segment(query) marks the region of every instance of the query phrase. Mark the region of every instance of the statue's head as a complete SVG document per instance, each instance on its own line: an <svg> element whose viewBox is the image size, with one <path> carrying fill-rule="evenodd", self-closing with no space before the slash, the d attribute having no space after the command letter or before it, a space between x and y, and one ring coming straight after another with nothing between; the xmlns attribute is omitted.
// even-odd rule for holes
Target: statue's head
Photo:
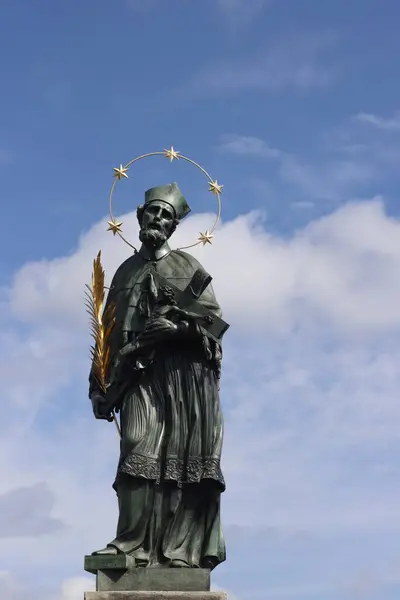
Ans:
<svg viewBox="0 0 400 600"><path fill-rule="evenodd" d="M139 206L137 210L137 216L140 228L139 237L140 241L146 246L153 248L159 248L168 240L175 230L180 221L190 212L190 208L176 183L172 183L168 185L155 187L146 191L144 204Z"/></svg>

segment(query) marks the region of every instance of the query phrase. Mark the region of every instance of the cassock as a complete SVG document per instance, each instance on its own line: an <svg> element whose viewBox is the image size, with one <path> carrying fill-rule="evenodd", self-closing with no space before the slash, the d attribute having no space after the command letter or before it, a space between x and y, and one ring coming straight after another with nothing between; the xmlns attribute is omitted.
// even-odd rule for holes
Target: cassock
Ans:
<svg viewBox="0 0 400 600"><path fill-rule="evenodd" d="M193 257L181 251L171 251L157 260L149 261L139 252L129 258L119 267L112 281L107 301L114 303L116 322L110 341L112 359L110 373L110 393L120 414L121 438L120 455L114 487L118 495L119 515L116 538L109 544L134 557L139 566L169 565L213 568L225 559L225 545L220 518L220 496L225 484L220 464L223 435L223 422L219 397L219 382L221 358L221 347L200 324L193 327L191 336L174 338L156 346L150 360L127 357L122 376L118 351L128 343L134 342L152 312L157 294L157 273L177 288L184 290L201 264ZM219 318L221 311L210 283L197 301ZM96 386L94 378L90 376L90 393Z"/></svg>

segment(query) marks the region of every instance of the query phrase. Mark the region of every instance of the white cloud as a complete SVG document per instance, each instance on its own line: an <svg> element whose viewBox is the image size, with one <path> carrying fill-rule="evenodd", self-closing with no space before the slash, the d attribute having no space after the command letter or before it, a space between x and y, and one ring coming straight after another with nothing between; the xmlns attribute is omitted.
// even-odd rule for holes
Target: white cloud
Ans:
<svg viewBox="0 0 400 600"><path fill-rule="evenodd" d="M226 338L222 396L226 421L224 465L229 487L223 505L225 527L238 524L266 531L257 542L258 555L266 555L267 545L277 544L276 557L283 562L285 553L269 532L274 528L284 540L303 532L322 543L321 559L328 554L334 536L374 536L373 552L390 557L391 547L382 536L398 532L398 438L400 373L399 310L400 222L386 215L381 199L349 205L322 219L314 221L288 238L270 234L253 213L223 224L211 249L196 249L197 256L214 277L216 290L232 328ZM7 417L0 425L0 494L44 482L55 498L46 518L63 523L64 529L40 537L40 553L35 537L0 539L0 562L9 572L18 573L23 563L40 573L60 573L60 582L69 573L80 573L84 554L104 545L114 534L117 504L111 486L119 445L113 426L92 420L86 389L88 331L82 296L84 283L89 279L92 261L101 247L108 277L129 252L123 243L104 232L104 224L97 224L82 236L75 252L66 258L27 264L14 277L9 296L11 313L1 346L6 398L10 398ZM211 215L199 215L184 222L173 241L177 246L186 243L208 224ZM65 584L63 594L81 593L81 579ZM134 215L124 215L124 223L135 238ZM368 566L377 554L364 557L362 541L359 560ZM228 561L225 572L233 576L237 563ZM241 568L248 570L253 559L250 551ZM233 587L225 584L222 569L218 577L221 587ZM270 589L282 589L282 582L275 582ZM317 585L309 578L304 585Z"/></svg>
<svg viewBox="0 0 400 600"><path fill-rule="evenodd" d="M386 131L391 131L395 132L400 131L400 111L397 111L392 118L387 118L379 116L369 113L361 113L357 114L354 118L356 120L373 126L379 129Z"/></svg>
<svg viewBox="0 0 400 600"><path fill-rule="evenodd" d="M253 136L244 136L233 134L229 135L223 135L220 139L219 150L239 155L246 155L250 157L256 157L270 159L280 158L284 155L281 151L275 148L271 148L265 141Z"/></svg>
<svg viewBox="0 0 400 600"><path fill-rule="evenodd" d="M64 579L58 589L54 590L48 588L48 586L39 583L34 587L18 581L12 574L6 571L0 571L0 596L6 600L23 600L28 597L32 600L83 600L85 591L94 591L95 587L94 578L84 577L78 576Z"/></svg>
<svg viewBox="0 0 400 600"><path fill-rule="evenodd" d="M370 156L360 153L351 153L347 152L339 157L330 153L320 155L318 160L310 163L305 162L296 156L269 145L266 141L259 138L239 135L225 135L220 138L219 149L230 154L248 157L256 157L269 160L274 159L278 162L278 174L281 181L292 186L298 193L300 192L307 197L306 203L310 202L309 198L316 198L320 200L341 200L351 197L354 190L376 179L379 175L379 170L376 162L372 161ZM300 200L300 206L305 205Z"/></svg>
<svg viewBox="0 0 400 600"><path fill-rule="evenodd" d="M197 248L192 251L213 274L217 291L226 314L240 328L255 326L260 329L295 327L317 316L326 320L328 325L351 331L375 331L400 326L400 314L397 308L400 300L400 284L397 277L400 257L400 223L386 216L381 198L369 202L354 203L342 207L332 214L313 222L286 241L267 233L258 213L243 216L222 225L218 232L213 250ZM83 303L84 284L89 280L92 260L99 248L103 248L104 265L109 279L117 266L129 252L120 241L102 232L102 224L98 224L87 235L82 237L77 251L71 257L28 264L16 274L11 294L12 307L15 316L29 323L58 324L54 331L64 327L68 332L74 327L84 329L87 319ZM195 238L198 231L207 226L211 218L205 214L188 219L175 235L174 242L178 246ZM46 351L43 340L36 340L32 350L42 356ZM134 214L122 218L134 236ZM257 292L251 299L251 311L248 310L248 291L257 285ZM56 341L48 339L53 345L52 360L57 353ZM61 353L65 350L65 343L59 343ZM238 276L242 285L236 285Z"/></svg>
<svg viewBox="0 0 400 600"><path fill-rule="evenodd" d="M240 600L239 598L230 591L228 591L225 587L225 589L214 583L215 584L211 584L211 591L220 592L224 592L226 593L229 600Z"/></svg>
<svg viewBox="0 0 400 600"><path fill-rule="evenodd" d="M2 597L8 600L21 600L26 597L26 590L23 585L19 584L12 576L9 572L5 570L0 570L0 592Z"/></svg>
<svg viewBox="0 0 400 600"><path fill-rule="evenodd" d="M313 89L323 89L332 84L336 77L336 71L329 63L327 56L333 44L333 37L329 34L321 35L294 34L286 37L282 35L278 41L273 42L255 55L236 61L227 61L214 64L199 72L184 90L185 95L190 91L196 95L202 95L206 96L250 91L279 92L290 89L299 92L306 92Z"/></svg>
<svg viewBox="0 0 400 600"><path fill-rule="evenodd" d="M89 579L88 577L73 577L63 581L61 587L61 596L60 600L82 600L85 591L94 591L95 587L93 578Z"/></svg>
<svg viewBox="0 0 400 600"><path fill-rule="evenodd" d="M328 200L342 200L352 194L352 191L362 184L369 183L377 177L377 169L368 161L360 159L350 159L346 158L334 159L330 158L318 165L305 163L292 156L287 156L282 159L280 174L281 178L290 183L312 197Z"/></svg>

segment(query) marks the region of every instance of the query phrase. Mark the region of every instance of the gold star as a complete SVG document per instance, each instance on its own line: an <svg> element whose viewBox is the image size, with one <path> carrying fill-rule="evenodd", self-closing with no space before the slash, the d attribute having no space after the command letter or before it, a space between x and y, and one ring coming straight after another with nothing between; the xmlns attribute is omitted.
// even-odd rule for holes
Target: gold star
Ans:
<svg viewBox="0 0 400 600"><path fill-rule="evenodd" d="M123 178L121 177L128 178L127 171L128 169L124 167L123 166L121 163L119 168L113 168L114 174L113 176L120 180Z"/></svg>
<svg viewBox="0 0 400 600"><path fill-rule="evenodd" d="M176 151L172 145L169 149L165 149L164 152L164 156L165 158L169 158L171 163L174 159L177 159L177 161L180 157L179 151Z"/></svg>
<svg viewBox="0 0 400 600"><path fill-rule="evenodd" d="M213 234L211 234L208 230L203 233L200 232L199 235L198 241L201 242L204 247L207 243L211 245L214 237Z"/></svg>
<svg viewBox="0 0 400 600"><path fill-rule="evenodd" d="M210 181L209 184L209 191L210 191L216 195L221 194L222 192L222 188L225 187L221 184L218 184L218 181L216 180L214 181Z"/></svg>
<svg viewBox="0 0 400 600"><path fill-rule="evenodd" d="M121 233L122 231L122 222L117 222L114 217L112 221L108 221L107 223L109 226L107 230L108 231L112 231L112 232L115 237L116 233Z"/></svg>

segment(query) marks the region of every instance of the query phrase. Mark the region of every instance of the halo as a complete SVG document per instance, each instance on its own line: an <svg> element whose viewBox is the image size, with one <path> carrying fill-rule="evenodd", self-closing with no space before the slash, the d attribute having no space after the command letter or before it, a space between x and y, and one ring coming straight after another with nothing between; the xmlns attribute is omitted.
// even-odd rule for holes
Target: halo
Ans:
<svg viewBox="0 0 400 600"><path fill-rule="evenodd" d="M199 231L199 237L195 243L179 248L179 250L191 248L203 243L203 247L207 244L211 245L214 237L213 233L219 222L221 214L221 196L223 185L219 184L217 180L213 180L206 170L195 161L181 154L172 147L163 151L146 153L133 159L124 166L122 164L118 167L113 168L115 180L114 180L110 191L109 200L109 209L110 219L108 223L109 226L107 230L112 232L114 236L117 235L137 253L137 250L125 237L122 232L122 227L123 223L116 220L113 213L113 194L117 181L128 177L127 172L132 165L142 159L154 156L162 156L168 159L172 164L172 161L181 159L197 167L207 178L209 187L209 191L215 195L217 200L217 216L211 228L203 233Z"/></svg>

